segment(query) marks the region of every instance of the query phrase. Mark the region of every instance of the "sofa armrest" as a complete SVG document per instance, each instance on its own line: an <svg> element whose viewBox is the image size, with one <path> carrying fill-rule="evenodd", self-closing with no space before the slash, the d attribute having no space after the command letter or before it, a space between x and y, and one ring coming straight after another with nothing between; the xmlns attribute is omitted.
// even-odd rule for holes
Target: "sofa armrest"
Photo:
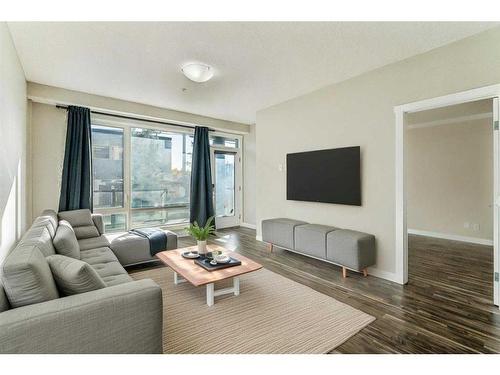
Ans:
<svg viewBox="0 0 500 375"><path fill-rule="evenodd" d="M89 292L13 309L0 313L0 353L162 353L162 292L159 286L150 279L131 282Z"/></svg>
<svg viewBox="0 0 500 375"><path fill-rule="evenodd" d="M104 234L105 233L105 229L103 220L103 216L102 214L98 214L95 213L91 214L93 222L97 229L100 235Z"/></svg>

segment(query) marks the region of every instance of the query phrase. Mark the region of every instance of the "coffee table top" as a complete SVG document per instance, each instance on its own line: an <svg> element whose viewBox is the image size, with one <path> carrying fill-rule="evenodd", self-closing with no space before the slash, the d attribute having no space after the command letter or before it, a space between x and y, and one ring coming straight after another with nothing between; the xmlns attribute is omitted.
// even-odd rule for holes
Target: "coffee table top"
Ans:
<svg viewBox="0 0 500 375"><path fill-rule="evenodd" d="M195 286L199 286L208 284L247 273L255 271L263 267L262 265L240 254L226 249L217 245L207 245L207 251L221 251L229 256L241 261L241 265L235 266L213 271L207 271L200 266L194 263L194 259L187 259L182 257L182 253L189 251L196 251L198 246L194 246L173 250L169 250L157 253L156 255L162 262L170 267L188 281Z"/></svg>

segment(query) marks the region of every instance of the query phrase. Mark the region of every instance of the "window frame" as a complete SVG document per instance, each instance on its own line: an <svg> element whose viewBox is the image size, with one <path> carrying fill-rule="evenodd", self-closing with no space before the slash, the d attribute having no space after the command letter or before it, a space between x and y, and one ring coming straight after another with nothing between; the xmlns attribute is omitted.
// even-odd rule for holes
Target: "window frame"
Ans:
<svg viewBox="0 0 500 375"><path fill-rule="evenodd" d="M103 126L121 129L123 133L123 207L107 208L94 208L94 212L104 215L121 214L125 215L126 230L131 230L132 212L148 211L153 210L160 210L166 208L132 208L131 201L132 184L131 177L131 128L140 128L191 135L194 136L194 130L165 125L155 125L138 120L116 120L104 115L91 114L91 126ZM239 201L240 223L241 221L243 185L241 176L243 175L241 159L243 154L243 135L219 131L212 131L209 136L218 136L234 138L238 140L238 147L210 146L211 149L225 150L236 153L240 159L240 174L239 181L236 182L236 194L239 194ZM164 224L157 227L162 228L184 228L187 223L182 223Z"/></svg>

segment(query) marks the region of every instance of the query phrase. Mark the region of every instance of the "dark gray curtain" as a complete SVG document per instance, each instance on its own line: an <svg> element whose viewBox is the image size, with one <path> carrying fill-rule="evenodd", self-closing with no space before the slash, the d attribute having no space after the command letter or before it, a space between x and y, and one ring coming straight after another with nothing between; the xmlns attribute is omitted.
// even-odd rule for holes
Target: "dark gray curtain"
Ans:
<svg viewBox="0 0 500 375"><path fill-rule="evenodd" d="M212 182L210 156L209 131L207 127L196 127L194 137L192 160L191 182L190 195L190 221L192 224L195 220L201 226L205 225L208 218L214 215Z"/></svg>
<svg viewBox="0 0 500 375"><path fill-rule="evenodd" d="M68 108L66 141L59 206L59 211L73 210L86 208L92 210L92 178L91 155L91 133L90 110L86 108L70 106Z"/></svg>

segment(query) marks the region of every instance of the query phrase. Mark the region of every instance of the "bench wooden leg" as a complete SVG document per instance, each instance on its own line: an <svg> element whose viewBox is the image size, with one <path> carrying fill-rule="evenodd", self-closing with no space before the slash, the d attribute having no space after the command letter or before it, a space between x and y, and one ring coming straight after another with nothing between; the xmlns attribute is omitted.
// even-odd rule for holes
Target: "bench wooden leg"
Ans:
<svg viewBox="0 0 500 375"><path fill-rule="evenodd" d="M346 278L347 276L347 268L343 267L342 268L342 274L343 278Z"/></svg>
<svg viewBox="0 0 500 375"><path fill-rule="evenodd" d="M269 252L272 252L273 250L273 244L271 243L267 243L267 248Z"/></svg>
<svg viewBox="0 0 500 375"><path fill-rule="evenodd" d="M368 272L366 267L365 269L364 267L363 272L364 277L367 277L368 276Z"/></svg>

